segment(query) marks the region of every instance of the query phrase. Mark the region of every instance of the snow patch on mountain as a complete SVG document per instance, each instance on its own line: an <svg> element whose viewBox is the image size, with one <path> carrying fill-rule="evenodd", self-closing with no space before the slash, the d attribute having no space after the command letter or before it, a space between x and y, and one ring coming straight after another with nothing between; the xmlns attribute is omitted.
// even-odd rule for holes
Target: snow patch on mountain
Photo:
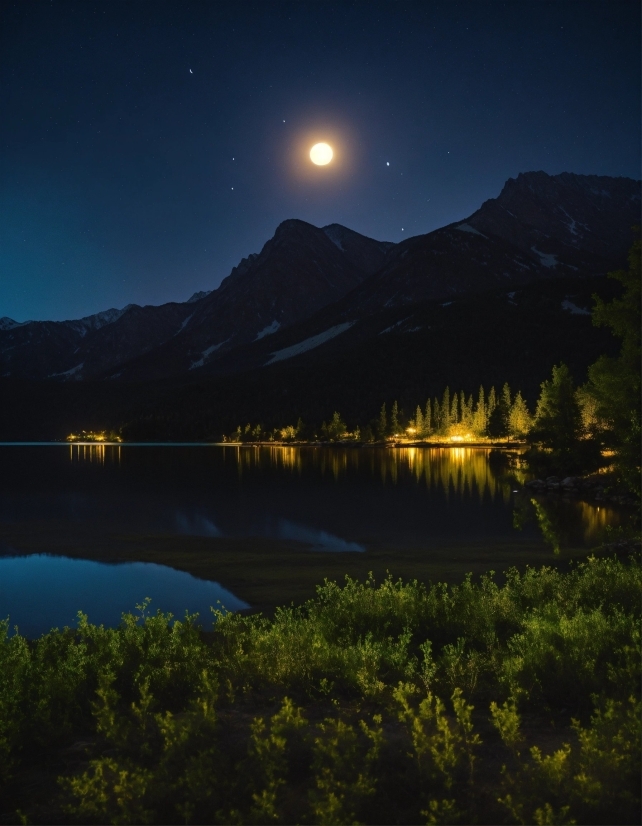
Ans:
<svg viewBox="0 0 642 826"><path fill-rule="evenodd" d="M380 331L379 335L390 333L394 331L399 328L402 324L410 318L410 316L408 316L395 323L381 331Z"/></svg>
<svg viewBox="0 0 642 826"><path fill-rule="evenodd" d="M552 254L548 254L540 251L534 246L532 246L531 249L540 259L540 263L547 268L551 268L557 266L558 263L556 255Z"/></svg>
<svg viewBox="0 0 642 826"><path fill-rule="evenodd" d="M473 234L478 235L488 240L488 237L467 223L465 222L455 227L455 228L461 231L466 232Z"/></svg>
<svg viewBox="0 0 642 826"><path fill-rule="evenodd" d="M51 374L47 377L52 378L61 378L63 377L67 379L80 378L79 374L82 369L84 365L84 361L78 365L66 371L58 373Z"/></svg>
<svg viewBox="0 0 642 826"><path fill-rule="evenodd" d="M261 339L266 336L270 335L276 332L281 326L279 322L274 319L270 324L265 327L260 331L259 331L254 340L257 341Z"/></svg>
<svg viewBox="0 0 642 826"><path fill-rule="evenodd" d="M342 323L314 336L308 338L296 344L275 352L267 363L268 364L287 359L311 350L319 346L349 329L355 322L351 321Z"/></svg>
<svg viewBox="0 0 642 826"><path fill-rule="evenodd" d="M211 346L205 349L201 354L201 358L196 361L192 362L192 363L189 369L191 370L203 366L203 365L209 356L229 341L229 337L227 340Z"/></svg>
<svg viewBox="0 0 642 826"><path fill-rule="evenodd" d="M590 311L580 307L568 300L563 300L561 303L562 310L563 309L577 315L591 315Z"/></svg>
<svg viewBox="0 0 642 826"><path fill-rule="evenodd" d="M177 335L184 329L191 319L193 317L194 313L192 313L182 322L179 328L175 334L176 335Z"/></svg>

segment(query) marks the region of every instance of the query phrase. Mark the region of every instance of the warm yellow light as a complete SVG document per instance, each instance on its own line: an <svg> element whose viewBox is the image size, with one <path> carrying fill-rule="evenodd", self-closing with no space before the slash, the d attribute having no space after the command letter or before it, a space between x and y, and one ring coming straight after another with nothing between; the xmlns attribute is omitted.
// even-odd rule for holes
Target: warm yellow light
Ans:
<svg viewBox="0 0 642 826"><path fill-rule="evenodd" d="M409 428L408 426L407 431L410 434L412 434L416 433L416 428L410 427Z"/></svg>
<svg viewBox="0 0 642 826"><path fill-rule="evenodd" d="M462 436L451 436L450 439L455 442L460 442L464 440L464 437Z"/></svg>
<svg viewBox="0 0 642 826"><path fill-rule="evenodd" d="M327 143L318 143L313 146L310 151L310 157L313 163L317 165L326 165L333 159L333 150Z"/></svg>

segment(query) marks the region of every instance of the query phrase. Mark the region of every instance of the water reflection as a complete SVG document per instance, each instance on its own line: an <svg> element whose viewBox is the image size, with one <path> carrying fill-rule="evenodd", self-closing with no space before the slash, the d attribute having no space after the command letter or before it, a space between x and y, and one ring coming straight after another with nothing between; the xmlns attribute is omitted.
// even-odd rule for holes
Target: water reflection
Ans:
<svg viewBox="0 0 642 826"><path fill-rule="evenodd" d="M101 443L69 443L69 453L71 461L86 461L104 464L106 460L120 463L121 457L121 445L117 445Z"/></svg>
<svg viewBox="0 0 642 826"><path fill-rule="evenodd" d="M355 551L377 547L424 549L510 541L516 548L534 541L556 547L585 547L601 542L605 528L619 524L624 510L554 497L535 505L521 487L526 478L518 451L465 447L348 448L317 446L148 446L96 444L74 444L67 447L0 447L0 525L28 524L31 530L41 523L43 535L53 523L61 531L83 530L102 542L110 535L157 534L214 537L278 537L295 539L325 550Z"/></svg>
<svg viewBox="0 0 642 826"><path fill-rule="evenodd" d="M345 448L269 446L242 445L222 448L226 456L233 456L240 477L249 470L272 469L296 472L299 476L302 472L313 470L324 476L330 476L336 481L354 474L361 474L366 471L380 479L382 483L396 485L412 477L418 483L424 483L430 489L438 489L458 495L501 497L507 502L510 495L510 481L506 476L506 451L491 449L459 447L449 448Z"/></svg>
<svg viewBox="0 0 642 826"><path fill-rule="evenodd" d="M277 534L280 538L296 540L309 544L316 550L335 552L365 552L365 547L355 542L350 542L329 533L285 520L280 520L278 527Z"/></svg>
<svg viewBox="0 0 642 826"><path fill-rule="evenodd" d="M571 500L558 495L533 497L525 495L516 500L514 510L514 525L519 531L532 522L536 522L544 539L553 549L556 554L576 542L578 537L588 546L594 546L606 540L608 529L617 528L626 521L626 517L620 510L608 505L598 505L576 500Z"/></svg>
<svg viewBox="0 0 642 826"><path fill-rule="evenodd" d="M190 514L180 511L175 514L176 533L187 535L213 537L220 537L222 534L218 527L206 516L200 513L194 513Z"/></svg>
<svg viewBox="0 0 642 826"><path fill-rule="evenodd" d="M123 612L132 612L147 597L151 598L151 609L171 613L179 620L186 612L199 613L200 621L207 627L212 621L210 607L222 607L233 612L250 606L216 582L202 580L184 572L152 563L132 563L108 564L85 560L36 554L22 557L7 557L0 559L0 620L9 617L11 628L16 624L23 635L36 637L54 627L75 626L78 611L88 614L91 623L117 626Z"/></svg>

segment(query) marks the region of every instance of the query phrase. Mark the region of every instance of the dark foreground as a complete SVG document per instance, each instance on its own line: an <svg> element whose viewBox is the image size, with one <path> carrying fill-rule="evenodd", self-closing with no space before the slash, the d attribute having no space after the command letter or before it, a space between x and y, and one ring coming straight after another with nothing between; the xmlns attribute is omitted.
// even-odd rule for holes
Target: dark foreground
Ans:
<svg viewBox="0 0 642 826"><path fill-rule="evenodd" d="M303 607L278 610L274 617L220 615L212 632L203 632L190 618L171 624L167 615L149 615L143 606L115 629L92 626L82 617L77 630L54 631L33 642L11 635L0 644L0 816L1 822L66 823L639 823L640 814L640 591L642 572L638 555L621 560L614 556L580 562L565 573L549 567L508 572L501 586L490 576L452 586L367 580L325 584Z"/></svg>

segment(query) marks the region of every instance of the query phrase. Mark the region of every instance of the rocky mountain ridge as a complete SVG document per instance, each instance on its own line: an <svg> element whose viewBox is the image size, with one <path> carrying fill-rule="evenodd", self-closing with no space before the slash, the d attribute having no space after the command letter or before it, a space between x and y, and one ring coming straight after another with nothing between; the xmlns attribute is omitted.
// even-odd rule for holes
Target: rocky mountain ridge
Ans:
<svg viewBox="0 0 642 826"><path fill-rule="evenodd" d="M640 182L622 178L529 172L507 181L498 197L487 201L467 219L396 244L376 241L335 223L320 229L297 219L284 221L260 252L244 258L216 290L197 292L186 302L152 306L131 305L68 322L21 322L0 318L0 376L29 379L76 380L89 379L135 381L226 372L267 363L308 351L312 339L318 347L349 330L356 336L361 321L390 309L407 307L428 300L448 302L462 296L504 287L508 290L542 279L599 275L624 265L631 240L630 228L640 215Z"/></svg>

